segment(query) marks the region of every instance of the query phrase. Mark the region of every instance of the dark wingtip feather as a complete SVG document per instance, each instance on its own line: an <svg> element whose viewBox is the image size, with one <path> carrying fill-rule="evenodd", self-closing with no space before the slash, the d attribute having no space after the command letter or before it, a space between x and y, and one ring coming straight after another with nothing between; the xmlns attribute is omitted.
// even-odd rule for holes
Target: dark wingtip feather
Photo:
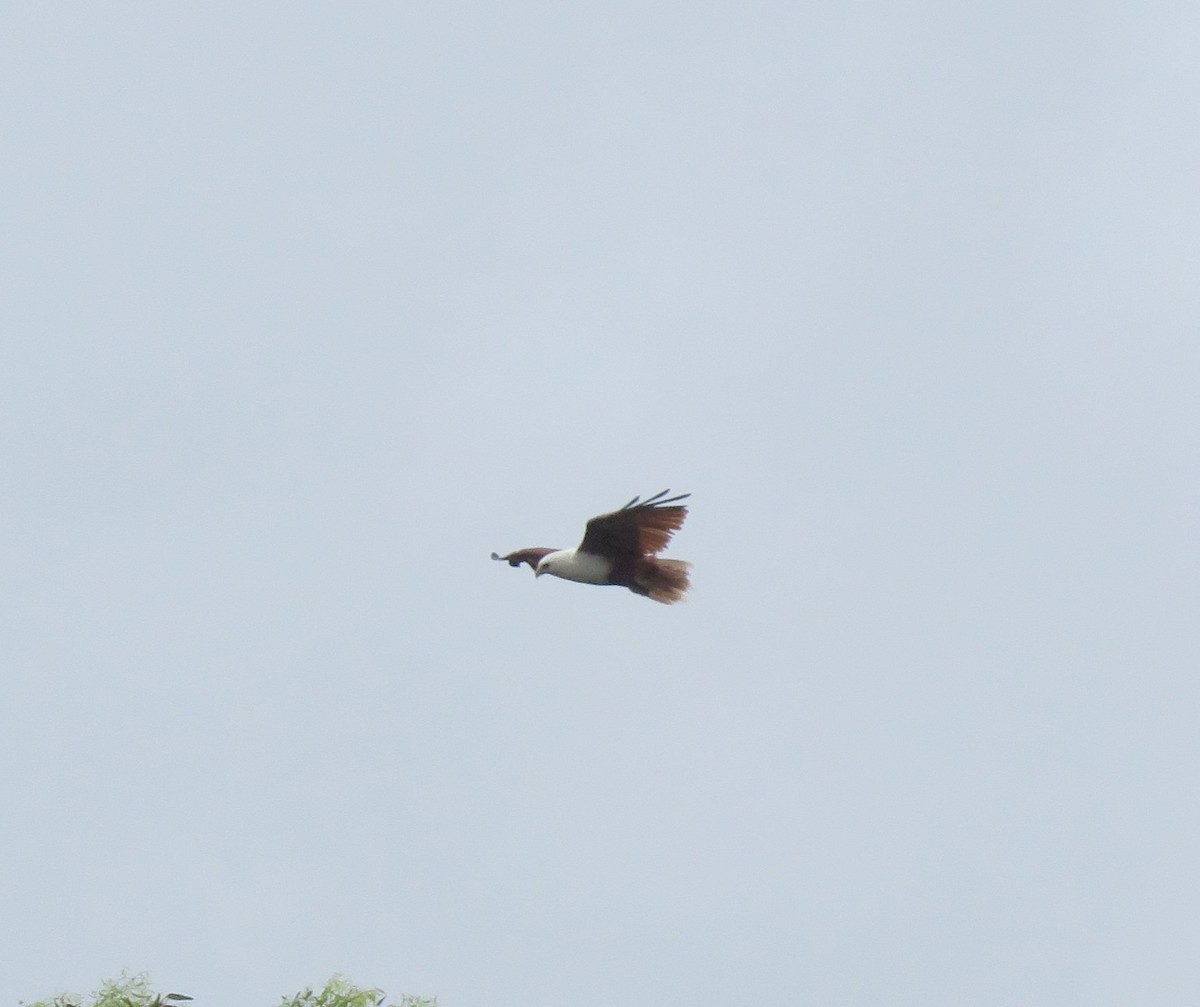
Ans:
<svg viewBox="0 0 1200 1007"><path fill-rule="evenodd" d="M687 493L666 499L661 499L671 491L667 488L643 500L637 495L620 509L627 510L636 506L643 507L656 507L669 505L688 498L691 494Z"/></svg>
<svg viewBox="0 0 1200 1007"><path fill-rule="evenodd" d="M692 495L689 493L685 493L668 499L658 501L655 506L665 506L688 498ZM669 490L665 490L664 493L669 492Z"/></svg>

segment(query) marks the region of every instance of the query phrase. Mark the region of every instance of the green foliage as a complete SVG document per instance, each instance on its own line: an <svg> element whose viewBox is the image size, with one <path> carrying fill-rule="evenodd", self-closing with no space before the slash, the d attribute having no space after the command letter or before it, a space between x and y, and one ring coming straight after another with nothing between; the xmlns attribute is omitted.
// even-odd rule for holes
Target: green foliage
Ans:
<svg viewBox="0 0 1200 1007"><path fill-rule="evenodd" d="M386 995L379 989L363 989L356 987L340 976L335 976L326 983L324 988L318 991L308 988L292 997L284 997L279 1007L382 1007ZM396 1007L437 1007L436 1000L407 995L403 995Z"/></svg>
<svg viewBox="0 0 1200 1007"><path fill-rule="evenodd" d="M123 972L120 978L107 980L89 998L70 994L61 994L52 998L38 1001L26 1007L98 1007L173 1007L177 1007L192 998L182 994L155 994L151 988L148 974L142 973L131 977Z"/></svg>
<svg viewBox="0 0 1200 1007"><path fill-rule="evenodd" d="M189 1007L190 996L177 993L156 993L152 990L149 976L145 973L132 976L122 973L120 978L106 981L88 997L63 994L20 1007ZM341 976L333 976L320 991L310 987L291 997L284 997L278 1007L382 1007L386 996L381 989L360 989ZM436 998L430 999L404 994L398 1003L390 1007L437 1007Z"/></svg>
<svg viewBox="0 0 1200 1007"><path fill-rule="evenodd" d="M383 991L376 989L362 989L355 987L340 976L335 976L328 981L323 989L315 991L310 987L292 997L285 997L281 1000L280 1007L378 1007L382 1004L384 997Z"/></svg>

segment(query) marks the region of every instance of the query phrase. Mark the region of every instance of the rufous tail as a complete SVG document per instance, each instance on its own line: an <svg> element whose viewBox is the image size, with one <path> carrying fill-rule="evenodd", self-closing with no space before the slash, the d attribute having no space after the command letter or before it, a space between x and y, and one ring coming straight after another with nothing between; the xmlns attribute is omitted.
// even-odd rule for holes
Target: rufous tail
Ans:
<svg viewBox="0 0 1200 1007"><path fill-rule="evenodd" d="M633 588L637 594L641 594L661 603L672 604L683 599L690 587L689 578L691 564L685 561L672 559L646 558L639 562Z"/></svg>

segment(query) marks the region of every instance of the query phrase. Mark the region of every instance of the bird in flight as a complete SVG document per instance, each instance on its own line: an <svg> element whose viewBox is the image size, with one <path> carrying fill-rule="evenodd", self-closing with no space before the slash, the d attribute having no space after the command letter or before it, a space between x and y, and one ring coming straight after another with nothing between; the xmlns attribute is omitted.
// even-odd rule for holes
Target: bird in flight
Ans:
<svg viewBox="0 0 1200 1007"><path fill-rule="evenodd" d="M621 586L666 605L682 600L689 587L690 563L681 560L658 558L656 554L663 550L687 517L687 506L679 503L691 495L684 494L666 499L667 489L643 501L636 497L619 510L597 516L587 522L583 540L577 548L562 550L544 547L521 549L504 556L492 552L491 559L508 562L514 568L526 562L538 577L547 574L580 583Z"/></svg>

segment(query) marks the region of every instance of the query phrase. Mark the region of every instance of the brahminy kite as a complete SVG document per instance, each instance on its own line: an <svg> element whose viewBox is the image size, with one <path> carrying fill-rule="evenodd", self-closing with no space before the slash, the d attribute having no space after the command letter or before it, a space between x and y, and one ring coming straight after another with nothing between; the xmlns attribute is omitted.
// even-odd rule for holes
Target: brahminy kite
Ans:
<svg viewBox="0 0 1200 1007"><path fill-rule="evenodd" d="M544 547L521 549L504 556L492 552L491 559L505 561L515 568L526 562L538 577L546 574L581 583L627 587L635 593L665 604L681 601L689 587L690 562L656 557L683 523L687 514L687 507L677 503L691 494L662 499L670 490L664 490L642 502L636 497L619 510L597 516L588 521L582 542L576 548L562 550Z"/></svg>

